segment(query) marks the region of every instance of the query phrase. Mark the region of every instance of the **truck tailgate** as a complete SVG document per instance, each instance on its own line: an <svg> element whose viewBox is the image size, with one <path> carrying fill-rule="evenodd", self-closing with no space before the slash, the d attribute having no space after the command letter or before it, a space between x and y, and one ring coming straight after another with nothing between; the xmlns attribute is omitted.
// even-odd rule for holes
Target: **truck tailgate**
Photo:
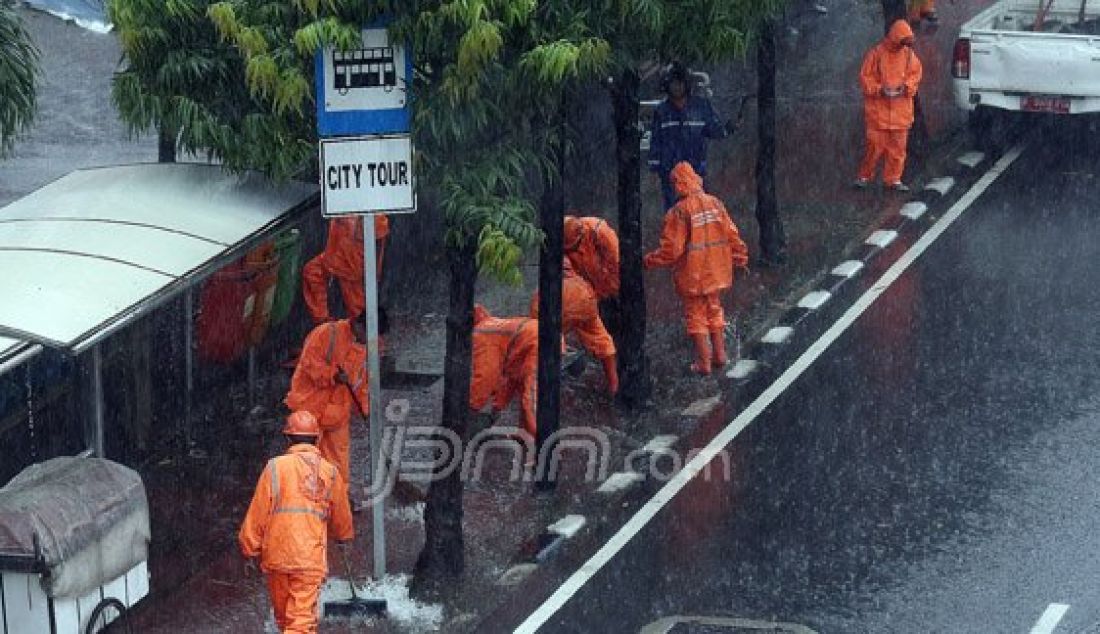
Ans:
<svg viewBox="0 0 1100 634"><path fill-rule="evenodd" d="M1100 96L1100 37L1056 34L982 31L976 31L971 34L971 91L987 90L1012 93L1084 96Z"/></svg>

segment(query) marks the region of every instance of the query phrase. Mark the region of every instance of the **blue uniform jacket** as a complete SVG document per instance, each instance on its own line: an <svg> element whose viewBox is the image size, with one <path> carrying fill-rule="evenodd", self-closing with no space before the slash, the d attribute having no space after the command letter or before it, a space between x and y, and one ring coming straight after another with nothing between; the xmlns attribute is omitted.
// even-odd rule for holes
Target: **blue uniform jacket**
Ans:
<svg viewBox="0 0 1100 634"><path fill-rule="evenodd" d="M657 172L665 181L675 164L687 160L701 177L706 175L706 159L707 139L725 138L728 133L708 99L697 96L689 96L683 110L678 110L666 99L659 104L653 113L651 143L648 163L650 170Z"/></svg>

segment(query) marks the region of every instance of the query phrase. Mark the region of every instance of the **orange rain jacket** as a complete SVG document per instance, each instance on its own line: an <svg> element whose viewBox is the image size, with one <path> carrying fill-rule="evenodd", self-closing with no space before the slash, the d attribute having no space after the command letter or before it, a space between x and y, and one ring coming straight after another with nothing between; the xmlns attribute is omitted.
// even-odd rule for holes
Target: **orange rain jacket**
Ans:
<svg viewBox="0 0 1100 634"><path fill-rule="evenodd" d="M912 48L901 44L903 40L913 41L913 30L905 20L897 20L891 27L886 37L866 54L861 69L860 82L864 98L864 117L866 128L870 130L908 130L914 122L914 99L923 74L922 64ZM905 91L899 96L889 97L881 93L884 87L895 88L904 87Z"/></svg>
<svg viewBox="0 0 1100 634"><path fill-rule="evenodd" d="M331 275L341 278L362 281L364 274L364 256L362 216L337 218L330 221L327 242L323 253L325 266ZM380 214L374 216L376 242L387 238L389 231L389 222L387 216Z"/></svg>
<svg viewBox="0 0 1100 634"><path fill-rule="evenodd" d="M596 294L589 282L575 271L568 258L563 260L562 305L562 337L575 332L583 345L595 357L601 359L616 355L615 345L600 316ZM539 294L536 290L529 305L529 315L536 320L539 315Z"/></svg>
<svg viewBox="0 0 1100 634"><path fill-rule="evenodd" d="M521 397L521 419L528 432L534 434L538 352L538 320L524 317L510 318L496 318L480 305L475 310L475 321L473 335L472 372L468 407L479 412L492 398L494 410L504 409L518 393Z"/></svg>
<svg viewBox="0 0 1100 634"><path fill-rule="evenodd" d="M680 297L707 295L731 287L733 279L733 269L748 266L748 251L726 209L720 200L704 192L702 180L688 162L681 162L675 166L671 174L671 182L680 200L666 214L659 248L647 254L644 259L645 269L672 266L675 287Z"/></svg>
<svg viewBox="0 0 1100 634"><path fill-rule="evenodd" d="M564 220L564 251L572 265L581 276L591 284L598 298L602 299L618 295L620 286L619 268L620 258L618 236L605 220L597 217L578 217L567 215Z"/></svg>
<svg viewBox="0 0 1100 634"><path fill-rule="evenodd" d="M305 409L316 417L323 432L317 446L325 458L337 465L345 482L349 477L350 423L353 408L359 409L350 392L353 388L366 411L361 412L364 416L370 412L367 373L365 368L366 346L357 342L348 319L318 324L306 337L301 355L291 381L291 388L283 402L293 411ZM348 377L351 389L336 379L341 368Z"/></svg>
<svg viewBox="0 0 1100 634"><path fill-rule="evenodd" d="M266 573L289 572L327 572L327 542L330 531L333 538L340 541L351 540L354 535L353 525L346 484L333 465L321 457L317 448L306 443L290 446L286 454L269 460L259 479L255 492L239 533L239 545L243 556L250 558L259 556L261 569Z"/></svg>

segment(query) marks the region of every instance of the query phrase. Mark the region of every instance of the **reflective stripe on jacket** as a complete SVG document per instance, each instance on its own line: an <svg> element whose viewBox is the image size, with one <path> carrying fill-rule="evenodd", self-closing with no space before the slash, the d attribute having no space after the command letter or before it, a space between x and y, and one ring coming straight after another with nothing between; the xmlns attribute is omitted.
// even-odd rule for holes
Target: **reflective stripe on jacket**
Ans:
<svg viewBox="0 0 1100 634"><path fill-rule="evenodd" d="M645 256L645 268L672 267L676 290L680 296L707 295L732 286L734 268L746 266L748 262L748 251L726 209L719 199L703 192L701 179L687 163L681 163L674 168L671 178L680 200L666 215L659 248Z"/></svg>

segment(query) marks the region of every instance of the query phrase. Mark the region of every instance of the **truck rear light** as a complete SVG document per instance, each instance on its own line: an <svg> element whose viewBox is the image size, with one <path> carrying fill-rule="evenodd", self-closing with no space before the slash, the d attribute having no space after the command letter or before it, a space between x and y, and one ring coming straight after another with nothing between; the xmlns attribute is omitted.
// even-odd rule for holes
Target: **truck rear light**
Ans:
<svg viewBox="0 0 1100 634"><path fill-rule="evenodd" d="M953 77L957 79L969 79L971 66L971 43L969 39L961 38L956 41L953 54L952 73Z"/></svg>

